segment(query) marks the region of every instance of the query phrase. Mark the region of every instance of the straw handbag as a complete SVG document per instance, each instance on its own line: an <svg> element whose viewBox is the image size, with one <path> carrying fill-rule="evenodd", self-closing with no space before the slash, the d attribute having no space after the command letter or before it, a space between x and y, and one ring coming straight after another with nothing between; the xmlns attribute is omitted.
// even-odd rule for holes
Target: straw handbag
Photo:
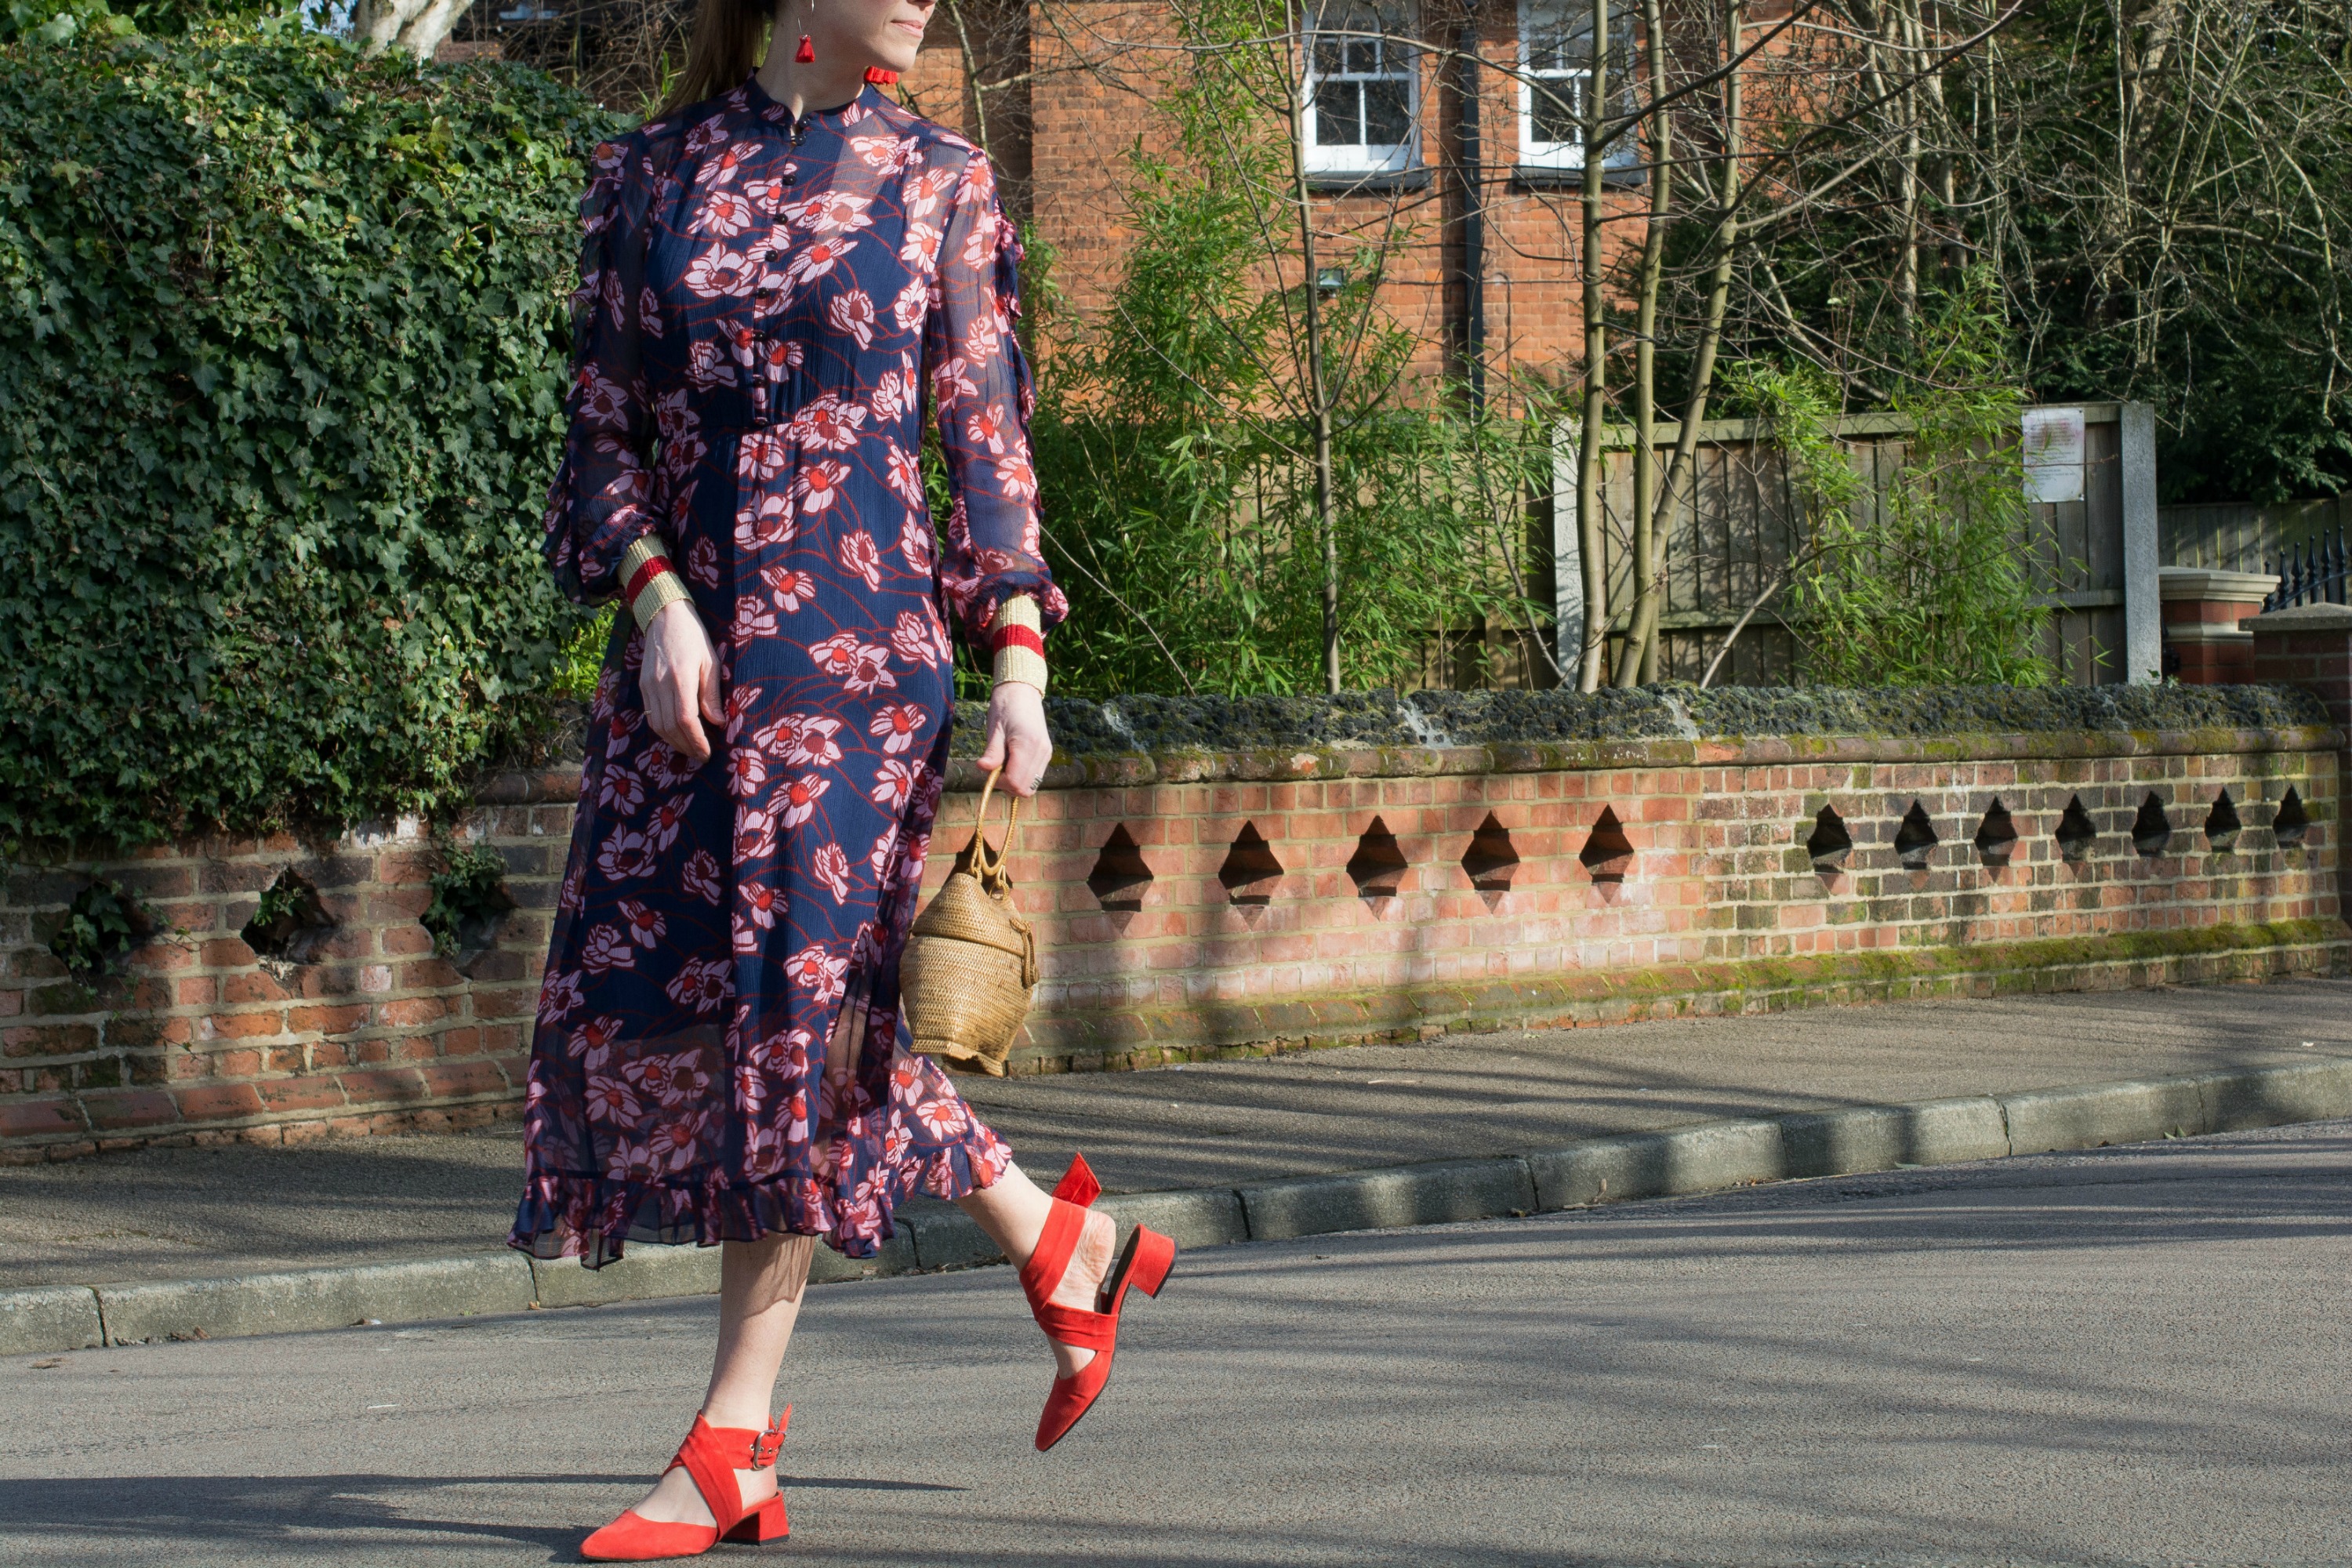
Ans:
<svg viewBox="0 0 2352 1568"><path fill-rule="evenodd" d="M952 1066L1003 1077L1005 1058L1027 1011L1039 973L1034 933L1013 908L1005 858L1017 826L1020 800L1013 795L1004 852L992 852L985 840L984 821L999 773L991 773L982 791L974 833L940 891L914 921L901 963L901 1006L917 1052L940 1057Z"/></svg>

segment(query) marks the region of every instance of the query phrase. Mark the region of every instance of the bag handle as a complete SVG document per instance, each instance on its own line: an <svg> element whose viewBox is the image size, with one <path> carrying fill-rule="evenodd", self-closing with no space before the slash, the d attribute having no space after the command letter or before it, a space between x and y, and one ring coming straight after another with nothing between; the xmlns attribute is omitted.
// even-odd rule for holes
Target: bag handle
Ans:
<svg viewBox="0 0 2352 1568"><path fill-rule="evenodd" d="M991 849L985 837L985 824L991 796L1003 771L1002 766L989 773L984 782L975 816L975 834L970 852L973 870L985 885L993 885L1005 878L1005 865L1017 828L1021 800L1017 794L1007 791L1011 805L1003 848L1000 851Z"/></svg>

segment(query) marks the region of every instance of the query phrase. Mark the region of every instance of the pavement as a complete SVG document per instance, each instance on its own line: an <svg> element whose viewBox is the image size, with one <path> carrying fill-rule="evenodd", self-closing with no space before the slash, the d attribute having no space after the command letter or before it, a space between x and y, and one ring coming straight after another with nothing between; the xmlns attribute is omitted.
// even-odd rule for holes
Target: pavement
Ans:
<svg viewBox="0 0 2352 1568"><path fill-rule="evenodd" d="M1228 1190L1268 1182L1559 1150L1584 1141L1747 1119L2008 1095L2068 1086L2306 1066L2322 1058L2352 1058L2352 981L2330 979L2168 990L1917 1002L1530 1033L1451 1035L1423 1043L1351 1047L1139 1071L957 1081L1031 1173L1050 1181L1080 1148L1112 1193ZM507 1123L479 1132L205 1149L154 1149L37 1166L0 1167L0 1289L203 1279L446 1258L500 1250L519 1191L520 1130ZM939 1221L941 1205L908 1211Z"/></svg>
<svg viewBox="0 0 2352 1568"><path fill-rule="evenodd" d="M1005 1269L907 1276L812 1293L780 1395L796 1406L782 1464L795 1534L761 1560L843 1564L2315 1564L2352 1563L2352 1336L2342 1306L2352 1259L2352 1121L1822 1181L1452 1226L1235 1245L1187 1255L1161 1298L1131 1308L1106 1402L1051 1456L1028 1447L1050 1367ZM188 1568L398 1562L430 1568L569 1562L582 1535L631 1500L669 1453L702 1389L715 1304L697 1299L392 1328L0 1359L0 1563L51 1568L162 1559Z"/></svg>

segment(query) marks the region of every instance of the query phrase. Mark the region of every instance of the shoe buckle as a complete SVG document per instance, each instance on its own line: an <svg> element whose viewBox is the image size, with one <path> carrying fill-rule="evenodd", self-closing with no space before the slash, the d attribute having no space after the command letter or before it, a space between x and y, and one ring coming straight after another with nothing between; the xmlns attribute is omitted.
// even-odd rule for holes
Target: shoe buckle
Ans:
<svg viewBox="0 0 2352 1568"><path fill-rule="evenodd" d="M747 1468L756 1470L772 1468L776 1462L784 1436L782 1432L772 1427L765 1434L755 1434L750 1446L750 1462Z"/></svg>

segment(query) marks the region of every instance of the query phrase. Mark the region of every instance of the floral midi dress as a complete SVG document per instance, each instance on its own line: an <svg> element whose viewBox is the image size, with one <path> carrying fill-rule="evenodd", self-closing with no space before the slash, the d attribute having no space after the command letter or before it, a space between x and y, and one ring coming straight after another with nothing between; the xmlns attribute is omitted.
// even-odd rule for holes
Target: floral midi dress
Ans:
<svg viewBox="0 0 2352 1568"><path fill-rule="evenodd" d="M893 1234L892 1208L914 1192L956 1198L997 1179L1009 1156L930 1060L905 1052L898 1021L898 971L943 783L951 691L950 619L977 641L1003 597L1033 595L1050 626L1066 608L1039 553L1028 369L1014 336L1017 248L982 153L869 87L845 107L794 118L754 82L598 149L588 195L570 436L547 518L547 556L564 592L583 604L613 597L622 555L648 530L660 532L717 650L726 719L700 767L655 735L639 702L640 636L621 614L593 700L574 831L539 1003L526 1109L527 1180L510 1244L600 1267L632 1240L713 1243L782 1232L818 1235L847 1256L869 1257ZM928 510L918 458L927 388L937 413L953 505L941 539ZM845 1006L867 1010L861 1059L837 1103L824 1073L826 1046Z"/></svg>

